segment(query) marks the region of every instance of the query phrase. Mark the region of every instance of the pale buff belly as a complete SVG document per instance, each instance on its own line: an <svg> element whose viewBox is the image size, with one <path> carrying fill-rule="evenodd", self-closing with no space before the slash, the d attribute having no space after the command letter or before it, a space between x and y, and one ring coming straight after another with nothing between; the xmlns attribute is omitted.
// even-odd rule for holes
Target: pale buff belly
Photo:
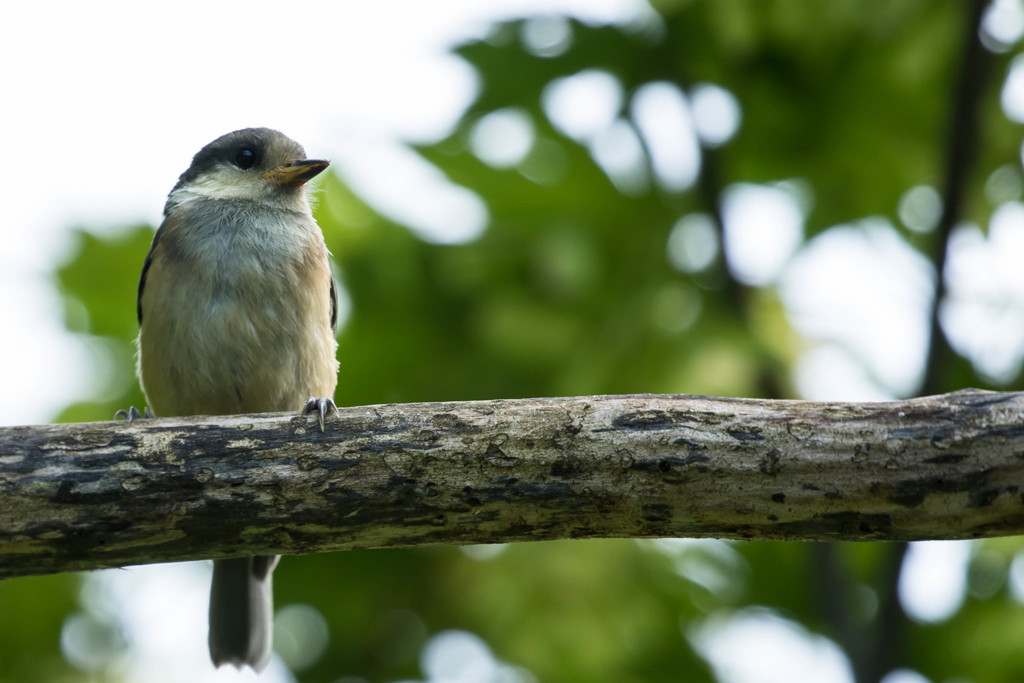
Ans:
<svg viewBox="0 0 1024 683"><path fill-rule="evenodd" d="M161 310L148 309L139 336L140 376L150 408L158 416L171 416L300 410L308 396L333 397L337 377L336 341L329 323L329 279L314 291L295 292L265 277L257 291L251 288L243 292L208 287L210 282L160 283L147 295L166 304Z"/></svg>

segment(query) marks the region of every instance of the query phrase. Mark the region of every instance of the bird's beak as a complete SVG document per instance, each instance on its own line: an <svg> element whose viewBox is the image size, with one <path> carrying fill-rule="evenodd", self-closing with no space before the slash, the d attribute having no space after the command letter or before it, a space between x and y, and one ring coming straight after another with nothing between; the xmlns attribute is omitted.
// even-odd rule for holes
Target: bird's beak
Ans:
<svg viewBox="0 0 1024 683"><path fill-rule="evenodd" d="M269 180L279 186L298 186L308 181L326 169L330 165L328 160L303 159L288 163L263 174L262 178Z"/></svg>

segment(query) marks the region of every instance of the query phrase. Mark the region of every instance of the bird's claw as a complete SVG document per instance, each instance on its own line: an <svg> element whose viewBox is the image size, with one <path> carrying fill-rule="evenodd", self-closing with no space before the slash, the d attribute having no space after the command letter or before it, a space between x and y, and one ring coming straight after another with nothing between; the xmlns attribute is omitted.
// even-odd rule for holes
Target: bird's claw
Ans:
<svg viewBox="0 0 1024 683"><path fill-rule="evenodd" d="M115 412L113 419L116 420L125 420L130 423L136 419L146 418L150 418L154 417L147 405L144 409L144 413L141 413L135 406L131 406L126 410L122 409Z"/></svg>
<svg viewBox="0 0 1024 683"><path fill-rule="evenodd" d="M304 407L300 413L304 416L313 413L317 413L319 425L321 432L325 432L325 420L327 415L332 413L338 415L338 410L334 402L331 398L323 398L309 397L306 402Z"/></svg>

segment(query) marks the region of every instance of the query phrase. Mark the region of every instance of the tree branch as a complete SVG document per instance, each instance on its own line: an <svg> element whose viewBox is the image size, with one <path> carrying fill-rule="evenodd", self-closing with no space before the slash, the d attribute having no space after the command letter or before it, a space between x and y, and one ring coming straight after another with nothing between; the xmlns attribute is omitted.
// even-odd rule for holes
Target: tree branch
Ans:
<svg viewBox="0 0 1024 683"><path fill-rule="evenodd" d="M591 537L719 537L749 539L886 540L973 538L1024 533L1024 393L964 392L891 403L828 403L650 395L366 406L342 409L323 434L308 420L286 413L6 428L0 430L0 577L181 560L263 554L290 554L372 547L483 543Z"/></svg>

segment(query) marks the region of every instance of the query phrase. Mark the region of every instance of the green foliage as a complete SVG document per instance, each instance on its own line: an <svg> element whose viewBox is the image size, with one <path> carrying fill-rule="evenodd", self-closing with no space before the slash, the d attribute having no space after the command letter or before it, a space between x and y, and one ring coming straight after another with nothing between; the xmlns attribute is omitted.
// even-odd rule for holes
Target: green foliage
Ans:
<svg viewBox="0 0 1024 683"><path fill-rule="evenodd" d="M665 256L672 224L691 211L716 212L722 190L731 183L804 179L814 199L807 223L808 238L842 222L879 214L893 220L901 193L919 183L941 187L964 6L955 2L684 2L658 2L662 25L639 31L571 23L572 43L558 57L537 57L522 45L520 21L495 28L489 39L456 50L479 71L481 93L449 138L417 152L486 202L491 221L481 238L461 245L429 244L371 209L335 175L324 180L318 214L352 307L340 336L339 404L642 392L678 392L752 396L789 394L790 366L802 347L773 289L751 290L731 282L722 256L702 273L680 273ZM417 654L428 637L446 629L467 629L485 638L500 659L523 666L543 681L712 681L715 677L686 637L705 617L759 604L834 639L842 636L824 604L837 599L865 641L891 627L858 595L884 595L889 545L836 547L846 581L842 596L822 589L820 556L810 544L763 543L675 546L622 540L515 545L486 560L451 548L354 552L285 559L276 575L277 604L308 603L324 614L330 629L330 648L298 680L327 682L350 674L375 682L419 677ZM654 188L623 195L582 145L554 129L540 106L550 81L586 69L601 69L619 78L626 96L621 116L629 118L628 97L647 82L716 83L737 95L744 115L738 135L722 149L704 151L705 176L695 189L674 193ZM68 407L62 420L98 420L144 399L132 382L135 282L152 233L140 227L102 237L78 230L79 249L56 275L66 298L67 326L104 348L114 375L95 400ZM1008 596L1006 571L1020 543L1011 539L980 544L972 567L972 595L954 619L940 625L909 625L908 646L897 661L937 680L960 675L978 683L1019 680L1024 669L1019 605ZM77 680L56 653L61 619L72 607L73 580L57 577L0 583L0 680ZM531 153L514 168L494 169L473 155L468 141L479 118L509 106L529 114L536 134ZM976 179L969 187L968 216L983 224L991 210L981 191L988 172L1017 159L1018 132L998 110L995 78L986 93ZM984 386L965 361L956 358L944 371L943 387ZM935 236L904 236L927 254Z"/></svg>
<svg viewBox="0 0 1024 683"><path fill-rule="evenodd" d="M81 229L74 230L71 237L78 242L73 259L56 270L57 280L64 299L65 321L68 329L85 336L98 359L103 359L108 376L106 386L96 388L95 399L70 405L57 417L60 422L76 422L111 419L116 411L130 405L143 406L145 401L134 375L135 359L134 339L138 329L135 310L136 295L141 265L153 236L153 229L147 226L135 226L102 237Z"/></svg>
<svg viewBox="0 0 1024 683"><path fill-rule="evenodd" d="M0 584L0 683L21 683L25 681L50 681L57 682L82 680L78 672L60 657L58 648L62 626L66 618L76 607L76 595L79 584L78 577L73 575L57 575L25 578Z"/></svg>

